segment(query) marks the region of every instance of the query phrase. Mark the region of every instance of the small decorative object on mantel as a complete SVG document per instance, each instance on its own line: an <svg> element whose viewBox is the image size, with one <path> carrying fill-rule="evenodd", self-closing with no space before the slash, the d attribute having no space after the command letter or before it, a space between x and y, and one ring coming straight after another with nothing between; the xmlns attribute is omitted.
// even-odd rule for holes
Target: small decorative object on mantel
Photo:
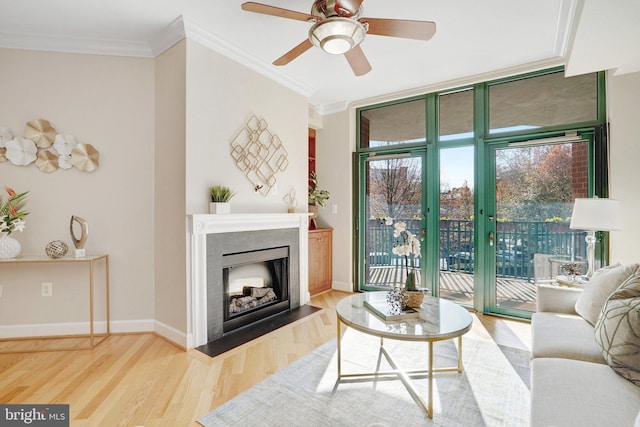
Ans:
<svg viewBox="0 0 640 427"><path fill-rule="evenodd" d="M77 258L81 258L85 256L85 251L84 246L86 242L88 235L88 222L84 219L80 217L76 216L71 216L70 225L70 232L72 241L76 249L75 248L74 256ZM74 231L74 222L80 225L81 229L81 234L79 238L76 237Z"/></svg>
<svg viewBox="0 0 640 427"><path fill-rule="evenodd" d="M247 122L231 142L231 155L238 167L252 184L255 190L260 192L261 196L267 196L276 183L276 173L285 171L289 164L287 151L279 137L268 130L268 123L263 119L259 119L254 115Z"/></svg>
<svg viewBox="0 0 640 427"><path fill-rule="evenodd" d="M12 259L19 255L21 249L21 245L17 240L10 236L12 232L17 231L23 232L26 223L24 219L29 213L22 210L26 202L25 197L28 192L16 193L12 188L4 187L4 189L8 195L8 199L5 203L0 195L0 259Z"/></svg>
<svg viewBox="0 0 640 427"><path fill-rule="evenodd" d="M323 190L319 188L317 174L313 171L310 177L310 183L308 187L308 199L309 211L311 214L309 228L314 229L317 227L316 221L318 212L318 207L324 207L324 202L330 198L330 194L327 190Z"/></svg>
<svg viewBox="0 0 640 427"><path fill-rule="evenodd" d="M287 206L287 212L290 213L294 213L297 206L298 201L297 201L295 188L292 187L288 193L283 197L283 200Z"/></svg>
<svg viewBox="0 0 640 427"><path fill-rule="evenodd" d="M55 240L47 244L45 248L45 252L50 258L55 259L61 258L65 256L68 251L68 245L64 242L59 240Z"/></svg>
<svg viewBox="0 0 640 427"><path fill-rule="evenodd" d="M35 162L40 171L47 173L51 173L60 169L69 169L73 167L82 171L91 172L97 169L99 165L99 152L90 144L78 143L73 135L58 133L47 119L30 120L25 127L24 138L14 137L9 129L5 127L0 127L0 164L8 161L17 166L27 166Z"/></svg>
<svg viewBox="0 0 640 427"><path fill-rule="evenodd" d="M211 196L211 201L209 204L209 214L230 214L230 200L235 194L229 187L218 185L209 188L210 198Z"/></svg>
<svg viewBox="0 0 640 427"><path fill-rule="evenodd" d="M406 275L406 280L403 292L407 295L407 305L410 307L418 307L422 304L424 296L423 292L416 287L416 274L415 259L420 256L420 242L415 235L406 229L406 223L401 221L394 224L394 238L396 238L392 252L399 256L404 257L404 264Z"/></svg>

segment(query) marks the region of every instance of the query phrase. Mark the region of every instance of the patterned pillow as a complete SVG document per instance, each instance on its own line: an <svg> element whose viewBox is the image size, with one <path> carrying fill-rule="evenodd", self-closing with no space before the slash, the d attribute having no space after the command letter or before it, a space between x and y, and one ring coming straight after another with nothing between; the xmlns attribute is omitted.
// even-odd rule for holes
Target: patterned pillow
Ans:
<svg viewBox="0 0 640 427"><path fill-rule="evenodd" d="M595 335L596 341L603 353L605 360L616 372L636 385L640 387L640 272L636 272L614 291L605 304L595 326Z"/></svg>
<svg viewBox="0 0 640 427"><path fill-rule="evenodd" d="M618 264L602 268L596 271L591 278L585 288L576 302L575 307L576 312L592 325L595 325L602 308L610 294L615 290L638 269L639 264L624 265Z"/></svg>

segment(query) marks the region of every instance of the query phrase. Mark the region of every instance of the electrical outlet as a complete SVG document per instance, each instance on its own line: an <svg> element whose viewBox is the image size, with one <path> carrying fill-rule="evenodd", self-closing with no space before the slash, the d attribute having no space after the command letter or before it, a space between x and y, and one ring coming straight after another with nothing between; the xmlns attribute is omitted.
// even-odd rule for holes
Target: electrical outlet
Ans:
<svg viewBox="0 0 640 427"><path fill-rule="evenodd" d="M42 296L47 297L51 297L53 294L53 284L50 282L44 282L41 284Z"/></svg>

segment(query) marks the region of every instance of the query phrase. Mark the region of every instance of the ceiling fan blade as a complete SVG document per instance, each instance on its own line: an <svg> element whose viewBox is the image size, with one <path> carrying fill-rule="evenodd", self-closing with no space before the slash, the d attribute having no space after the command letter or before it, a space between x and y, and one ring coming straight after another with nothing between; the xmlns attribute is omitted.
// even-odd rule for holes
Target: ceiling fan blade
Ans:
<svg viewBox="0 0 640 427"><path fill-rule="evenodd" d="M317 22L318 18L312 15L305 13L290 10L254 2L246 2L241 5L242 10L285 18L303 21Z"/></svg>
<svg viewBox="0 0 640 427"><path fill-rule="evenodd" d="M307 39L295 47L273 62L273 65L280 66L286 65L299 56L305 52L313 46L311 42Z"/></svg>
<svg viewBox="0 0 640 427"><path fill-rule="evenodd" d="M378 18L362 18L358 20L363 24L368 23L368 34L396 37L421 40L430 40L436 32L436 26L435 22L429 21L401 20Z"/></svg>
<svg viewBox="0 0 640 427"><path fill-rule="evenodd" d="M344 54L355 75L360 76L367 74L372 68L360 46L358 45L350 50Z"/></svg>

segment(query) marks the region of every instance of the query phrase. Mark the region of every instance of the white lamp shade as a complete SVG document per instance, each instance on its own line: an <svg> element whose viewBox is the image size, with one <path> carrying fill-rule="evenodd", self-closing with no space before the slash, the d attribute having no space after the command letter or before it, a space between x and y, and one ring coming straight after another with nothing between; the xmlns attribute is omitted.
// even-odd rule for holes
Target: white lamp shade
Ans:
<svg viewBox="0 0 640 427"><path fill-rule="evenodd" d="M605 198L576 198L570 224L571 229L603 231L621 230L621 220L618 201Z"/></svg>
<svg viewBox="0 0 640 427"><path fill-rule="evenodd" d="M343 54L359 44L364 40L366 33L364 26L356 20L342 17L330 17L316 23L309 31L309 39L314 45L331 54Z"/></svg>

